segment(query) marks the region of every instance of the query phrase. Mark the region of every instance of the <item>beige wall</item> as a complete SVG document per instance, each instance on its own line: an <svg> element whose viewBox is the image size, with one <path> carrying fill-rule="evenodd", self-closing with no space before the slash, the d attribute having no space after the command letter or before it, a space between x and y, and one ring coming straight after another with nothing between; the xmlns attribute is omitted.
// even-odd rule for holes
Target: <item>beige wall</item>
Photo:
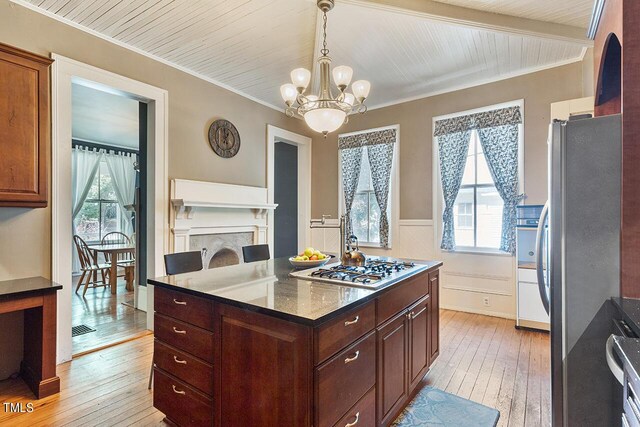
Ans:
<svg viewBox="0 0 640 427"><path fill-rule="evenodd" d="M73 28L5 0L0 0L0 42L48 56L52 52L137 80L168 90L169 96L169 178L181 178L266 187L266 125L270 124L303 134L311 134L302 121L288 118L282 113L249 100L212 84ZM37 275L50 277L51 265L51 215L50 208L32 210L28 209L0 208L0 280ZM206 133L211 120L224 117L234 123L240 133L242 144L239 154L231 159L220 159L207 144ZM4 378L15 362L6 364L5 353L0 364L0 379ZM0 335L0 348L5 348L10 338Z"/></svg>
<svg viewBox="0 0 640 427"><path fill-rule="evenodd" d="M572 64L497 82L370 111L361 116L352 116L349 123L340 131L349 132L396 124L400 124L400 219L432 219L432 118L438 116L519 99L525 99L525 191L528 197L526 203L544 203L546 199L546 163L547 149L546 145L551 103L581 97L583 89L582 62ZM337 135L331 135L325 139L315 136L313 146L313 181L312 218L319 218L321 214L338 215L338 186Z"/></svg>

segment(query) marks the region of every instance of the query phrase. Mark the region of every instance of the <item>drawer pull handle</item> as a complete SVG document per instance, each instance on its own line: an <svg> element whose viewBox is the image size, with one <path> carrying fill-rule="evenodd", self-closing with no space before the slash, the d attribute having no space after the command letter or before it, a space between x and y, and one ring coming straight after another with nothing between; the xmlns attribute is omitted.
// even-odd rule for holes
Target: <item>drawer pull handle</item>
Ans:
<svg viewBox="0 0 640 427"><path fill-rule="evenodd" d="M348 326L357 323L359 320L359 316L356 316L353 320L349 321L345 321L344 324L346 326Z"/></svg>
<svg viewBox="0 0 640 427"><path fill-rule="evenodd" d="M185 391L181 390L178 390L175 385L172 385L172 386L174 393L182 395L185 395L186 394Z"/></svg>
<svg viewBox="0 0 640 427"><path fill-rule="evenodd" d="M178 334L186 334L186 330L180 330L176 329L175 325L173 328L173 331Z"/></svg>
<svg viewBox="0 0 640 427"><path fill-rule="evenodd" d="M347 357L344 362L346 364L355 361L359 356L359 351L360 350L356 351L354 356L352 357Z"/></svg>
<svg viewBox="0 0 640 427"><path fill-rule="evenodd" d="M355 414L355 418L354 422L345 424L345 427L352 427L356 425L358 423L359 419L359 412Z"/></svg>
<svg viewBox="0 0 640 427"><path fill-rule="evenodd" d="M175 363L182 364L186 365L187 363L187 361L186 360L182 360L178 359L174 354L173 358L175 362Z"/></svg>
<svg viewBox="0 0 640 427"><path fill-rule="evenodd" d="M187 302L185 301L179 301L174 298L173 301L175 304L180 305L187 305Z"/></svg>

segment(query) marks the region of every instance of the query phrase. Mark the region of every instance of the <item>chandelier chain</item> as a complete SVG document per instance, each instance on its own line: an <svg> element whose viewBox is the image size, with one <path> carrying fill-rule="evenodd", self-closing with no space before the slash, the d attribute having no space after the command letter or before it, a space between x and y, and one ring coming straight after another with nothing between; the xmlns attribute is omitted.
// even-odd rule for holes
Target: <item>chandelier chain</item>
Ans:
<svg viewBox="0 0 640 427"><path fill-rule="evenodd" d="M327 25L327 16L326 12L323 12L323 48L321 52L323 56L327 56L329 52L328 48L327 47L327 39L326 41L327 35L327 31L326 33Z"/></svg>

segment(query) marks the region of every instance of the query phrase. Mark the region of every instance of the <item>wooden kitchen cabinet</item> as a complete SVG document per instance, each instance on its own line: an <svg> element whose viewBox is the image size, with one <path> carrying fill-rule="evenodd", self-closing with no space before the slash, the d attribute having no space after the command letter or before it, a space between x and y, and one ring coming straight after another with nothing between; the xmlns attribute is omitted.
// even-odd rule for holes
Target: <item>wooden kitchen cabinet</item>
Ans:
<svg viewBox="0 0 640 427"><path fill-rule="evenodd" d="M0 43L0 129L0 206L11 207L46 207L48 195L47 191L48 173L47 169L51 130L50 119L50 96L49 67L53 61L48 58Z"/></svg>
<svg viewBox="0 0 640 427"><path fill-rule="evenodd" d="M430 296L428 295L408 309L407 318L409 323L408 328L409 338L408 342L409 346L409 350L408 354L409 358L408 364L409 378L409 389L412 390L417 386L427 372L430 365L430 341L431 337L430 324Z"/></svg>
<svg viewBox="0 0 640 427"><path fill-rule="evenodd" d="M378 343L378 351L377 416L379 425L388 425L393 421L396 415L404 406L408 397L409 390L408 379L408 343L409 337L407 311L405 310L377 329Z"/></svg>

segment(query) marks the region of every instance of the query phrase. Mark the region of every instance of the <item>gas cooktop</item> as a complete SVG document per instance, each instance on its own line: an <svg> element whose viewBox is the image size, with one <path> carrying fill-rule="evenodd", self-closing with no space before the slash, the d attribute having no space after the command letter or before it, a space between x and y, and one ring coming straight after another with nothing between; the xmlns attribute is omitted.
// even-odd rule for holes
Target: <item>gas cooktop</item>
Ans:
<svg viewBox="0 0 640 427"><path fill-rule="evenodd" d="M369 258L366 262L365 266L357 267L344 265L337 263L315 268L292 272L291 276L301 279L326 282L343 285L372 289L376 289L399 279L413 274L426 268L425 266L399 260L385 259Z"/></svg>

